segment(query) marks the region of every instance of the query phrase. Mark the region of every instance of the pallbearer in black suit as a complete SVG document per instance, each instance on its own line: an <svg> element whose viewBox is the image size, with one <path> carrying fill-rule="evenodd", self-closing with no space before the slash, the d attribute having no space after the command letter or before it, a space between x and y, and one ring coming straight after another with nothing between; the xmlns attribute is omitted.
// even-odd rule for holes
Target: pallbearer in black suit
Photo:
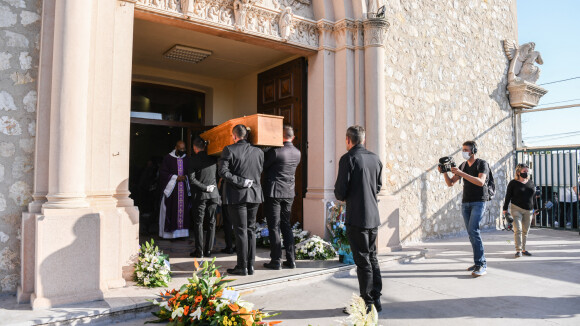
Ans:
<svg viewBox="0 0 580 326"><path fill-rule="evenodd" d="M271 254L270 252L271 261L268 263L264 263L264 267L271 269L281 269L281 260L282 252L280 236L280 231L282 232L286 254L286 260L283 265L290 268L295 268L295 263L294 240L290 222L291 210L295 194L295 172L301 158L301 153L292 143L294 136L294 132L292 126L284 126L283 131L283 147L270 149L265 155L264 169L265 175L264 183L265 209L268 224Z"/></svg>
<svg viewBox="0 0 580 326"><path fill-rule="evenodd" d="M363 145L365 140L365 129L360 126L353 126L348 128L346 135L346 147L348 152L341 157L339 164L339 169L334 192L337 199L346 202L346 218L345 222L347 235L357 269L357 274L361 296L365 301L368 311L374 303L378 312L382 310L380 300L382 286L381 275L377 258L376 240L380 220L377 202L377 196L382 185L381 181L382 165L377 155L365 149Z"/></svg>
<svg viewBox="0 0 580 326"><path fill-rule="evenodd" d="M264 157L263 151L253 146L247 141L248 131L244 125L237 125L232 129L233 144L225 147L219 160L218 173L225 180L224 189L224 203L228 208L228 213L233 223L236 241L237 265L232 269L226 269L229 274L241 275L254 274L255 249L256 245L255 232L256 216L259 204L263 202L263 195L260 180L263 167Z"/></svg>
<svg viewBox="0 0 580 326"><path fill-rule="evenodd" d="M193 142L193 149L195 154L191 158L189 174L191 187L194 192L194 203L192 211L193 221L194 227L195 251L191 252L189 256L200 258L204 256L210 256L215 237L216 211L217 206L220 202L220 196L217 187L216 177L217 175L217 158L208 155L206 151L207 142L198 136Z"/></svg>

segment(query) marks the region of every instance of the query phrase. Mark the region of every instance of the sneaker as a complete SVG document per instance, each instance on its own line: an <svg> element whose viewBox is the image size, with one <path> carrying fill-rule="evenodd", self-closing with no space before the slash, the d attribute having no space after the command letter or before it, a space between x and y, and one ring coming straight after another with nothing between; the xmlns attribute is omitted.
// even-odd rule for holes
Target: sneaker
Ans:
<svg viewBox="0 0 580 326"><path fill-rule="evenodd" d="M566 223L566 229L571 229L572 225L571 222L567 222L569 223Z"/></svg>
<svg viewBox="0 0 580 326"><path fill-rule="evenodd" d="M477 266L475 265L470 266L468 269L467 267L467 271L474 271Z"/></svg>
<svg viewBox="0 0 580 326"><path fill-rule="evenodd" d="M523 257L522 256L522 252L518 251L517 253L516 251L515 258Z"/></svg>
<svg viewBox="0 0 580 326"><path fill-rule="evenodd" d="M477 277L485 275L487 273L486 271L486 267L482 266L476 266L472 274L473 277Z"/></svg>
<svg viewBox="0 0 580 326"><path fill-rule="evenodd" d="M531 252L530 254L529 251L522 251L522 254L528 256L532 256Z"/></svg>

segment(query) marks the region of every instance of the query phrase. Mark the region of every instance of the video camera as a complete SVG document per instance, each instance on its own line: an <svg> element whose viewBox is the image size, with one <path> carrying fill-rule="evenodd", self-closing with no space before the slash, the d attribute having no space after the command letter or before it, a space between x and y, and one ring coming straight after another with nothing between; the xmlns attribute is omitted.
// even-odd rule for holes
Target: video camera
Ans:
<svg viewBox="0 0 580 326"><path fill-rule="evenodd" d="M444 156L446 157L441 157L439 160L439 164L438 164L441 173L451 172L451 168L456 166L454 159L450 156Z"/></svg>
<svg viewBox="0 0 580 326"><path fill-rule="evenodd" d="M505 230L512 231L513 233L513 223L514 219L513 218L509 212L506 212L503 217L503 226ZM507 221L507 226L506 224Z"/></svg>

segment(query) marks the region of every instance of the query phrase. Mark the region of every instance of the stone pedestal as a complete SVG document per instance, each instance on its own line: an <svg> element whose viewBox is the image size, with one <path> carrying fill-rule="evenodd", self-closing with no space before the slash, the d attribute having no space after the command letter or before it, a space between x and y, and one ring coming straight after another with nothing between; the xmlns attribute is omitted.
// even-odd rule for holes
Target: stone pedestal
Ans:
<svg viewBox="0 0 580 326"><path fill-rule="evenodd" d="M101 217L91 209L46 209L36 220L36 231L34 276L35 280L34 286L35 290L31 297L31 304L33 309L42 309L70 303L102 299L103 295L100 283L100 245L99 247Z"/></svg>
<svg viewBox="0 0 580 326"><path fill-rule="evenodd" d="M399 228L399 200L396 196L388 195L378 195L378 203L381 223L378 230L377 243L377 249L379 253L397 251L403 249L400 243Z"/></svg>
<svg viewBox="0 0 580 326"><path fill-rule="evenodd" d="M509 83L507 87L509 92L510 105L514 108L520 108L527 109L532 108L538 105L540 98L547 93L547 90L535 84L525 81L516 81Z"/></svg>

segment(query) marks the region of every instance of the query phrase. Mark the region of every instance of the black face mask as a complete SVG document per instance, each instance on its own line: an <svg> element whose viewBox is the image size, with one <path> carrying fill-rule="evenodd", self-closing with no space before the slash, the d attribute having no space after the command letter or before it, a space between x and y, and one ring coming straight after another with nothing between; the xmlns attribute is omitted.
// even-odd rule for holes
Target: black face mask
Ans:
<svg viewBox="0 0 580 326"><path fill-rule="evenodd" d="M520 173L520 177L525 179L528 178L528 173Z"/></svg>
<svg viewBox="0 0 580 326"><path fill-rule="evenodd" d="M184 151L176 150L175 152L176 156L180 157L184 155L185 153Z"/></svg>

